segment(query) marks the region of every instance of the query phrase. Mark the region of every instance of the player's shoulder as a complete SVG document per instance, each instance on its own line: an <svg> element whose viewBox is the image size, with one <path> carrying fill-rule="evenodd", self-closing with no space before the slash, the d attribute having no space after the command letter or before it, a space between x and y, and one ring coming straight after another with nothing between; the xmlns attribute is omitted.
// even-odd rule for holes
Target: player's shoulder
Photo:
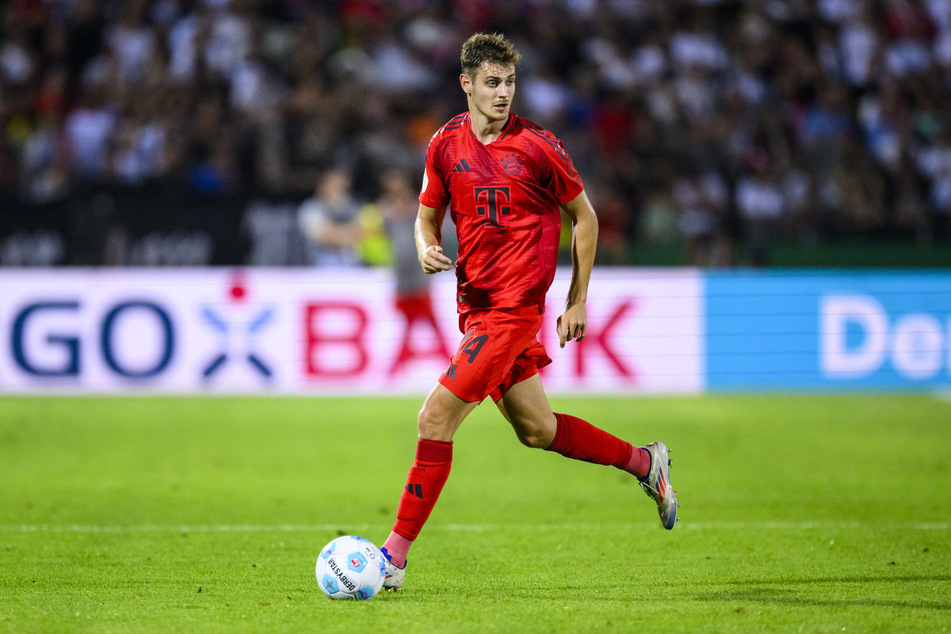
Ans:
<svg viewBox="0 0 951 634"><path fill-rule="evenodd" d="M523 141L536 146L547 153L554 152L560 155L565 155L565 149L562 140L553 133L540 125L528 119L517 115L512 130L512 134L517 136Z"/></svg>
<svg viewBox="0 0 951 634"><path fill-rule="evenodd" d="M447 152L451 153L449 148L460 143L460 138L468 123L468 112L464 112L452 118L437 130L432 136L428 144L427 153L427 162L438 168L446 158Z"/></svg>
<svg viewBox="0 0 951 634"><path fill-rule="evenodd" d="M456 135L463 131L468 122L469 115L468 111L459 114L453 117L436 131L431 139L431 143L438 140Z"/></svg>
<svg viewBox="0 0 951 634"><path fill-rule="evenodd" d="M513 132L526 132L538 137L545 137L556 138L553 133L535 122L519 115L514 115L514 119Z"/></svg>

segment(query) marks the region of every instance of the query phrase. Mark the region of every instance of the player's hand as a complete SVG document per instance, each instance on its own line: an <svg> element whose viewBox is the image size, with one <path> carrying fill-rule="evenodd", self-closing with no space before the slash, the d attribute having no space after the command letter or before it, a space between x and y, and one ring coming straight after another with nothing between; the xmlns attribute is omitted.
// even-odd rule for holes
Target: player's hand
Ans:
<svg viewBox="0 0 951 634"><path fill-rule="evenodd" d="M584 304L575 304L567 307L563 313L558 317L556 325L560 347L564 348L566 342L572 340L581 341L585 335L587 319L586 312Z"/></svg>
<svg viewBox="0 0 951 634"><path fill-rule="evenodd" d="M420 263L425 273L430 274L451 270L452 266L452 260L444 254L441 246L433 245L426 248L420 255Z"/></svg>

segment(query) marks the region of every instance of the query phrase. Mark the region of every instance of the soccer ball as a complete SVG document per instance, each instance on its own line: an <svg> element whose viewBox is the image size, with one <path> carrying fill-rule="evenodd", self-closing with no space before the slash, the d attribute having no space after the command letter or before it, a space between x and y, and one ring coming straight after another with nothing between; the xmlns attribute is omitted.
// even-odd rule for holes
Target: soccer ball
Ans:
<svg viewBox="0 0 951 634"><path fill-rule="evenodd" d="M384 558L380 550L368 540L355 536L342 536L331 541L321 552L316 562L316 577L321 591L328 597L335 600L341 599L370 600L381 590L385 575L385 565Z"/></svg>

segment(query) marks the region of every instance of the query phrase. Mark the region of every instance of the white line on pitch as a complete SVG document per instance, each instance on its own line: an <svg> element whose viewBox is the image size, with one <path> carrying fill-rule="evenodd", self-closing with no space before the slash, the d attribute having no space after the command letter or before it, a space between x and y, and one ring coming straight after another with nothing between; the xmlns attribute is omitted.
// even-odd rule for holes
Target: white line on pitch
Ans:
<svg viewBox="0 0 951 634"><path fill-rule="evenodd" d="M15 533L117 533L148 532L215 533L287 532L325 532L342 531L355 532L386 529L389 525L377 524L341 524L300 525L290 524L268 525L236 524L232 525L163 525L157 524L121 525L53 524L14 524L0 525L0 532ZM677 524L680 530L735 530L739 529L758 530L845 530L867 528L895 528L909 530L951 530L951 522L911 522L871 523L843 521L816 521L794 522L773 521L747 522L687 522ZM430 525L427 529L466 532L486 532L506 530L565 531L583 532L609 529L620 530L641 529L654 526L653 522L645 523L569 523L509 524L499 523Z"/></svg>

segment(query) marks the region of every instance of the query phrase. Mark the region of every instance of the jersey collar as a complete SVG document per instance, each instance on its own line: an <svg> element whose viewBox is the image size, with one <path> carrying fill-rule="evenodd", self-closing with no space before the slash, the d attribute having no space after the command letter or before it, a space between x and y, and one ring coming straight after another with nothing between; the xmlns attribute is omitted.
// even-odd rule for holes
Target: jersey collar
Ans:
<svg viewBox="0 0 951 634"><path fill-rule="evenodd" d="M497 138L490 143L496 143L509 135L515 125L517 117L514 113L510 111L508 120ZM471 138L481 144L481 142L476 138L471 126L471 113L467 112L465 114L465 119Z"/></svg>
<svg viewBox="0 0 951 634"><path fill-rule="evenodd" d="M515 124L516 119L516 115L510 111L508 120L503 128L502 132L496 140L496 141L500 141L509 135Z"/></svg>

